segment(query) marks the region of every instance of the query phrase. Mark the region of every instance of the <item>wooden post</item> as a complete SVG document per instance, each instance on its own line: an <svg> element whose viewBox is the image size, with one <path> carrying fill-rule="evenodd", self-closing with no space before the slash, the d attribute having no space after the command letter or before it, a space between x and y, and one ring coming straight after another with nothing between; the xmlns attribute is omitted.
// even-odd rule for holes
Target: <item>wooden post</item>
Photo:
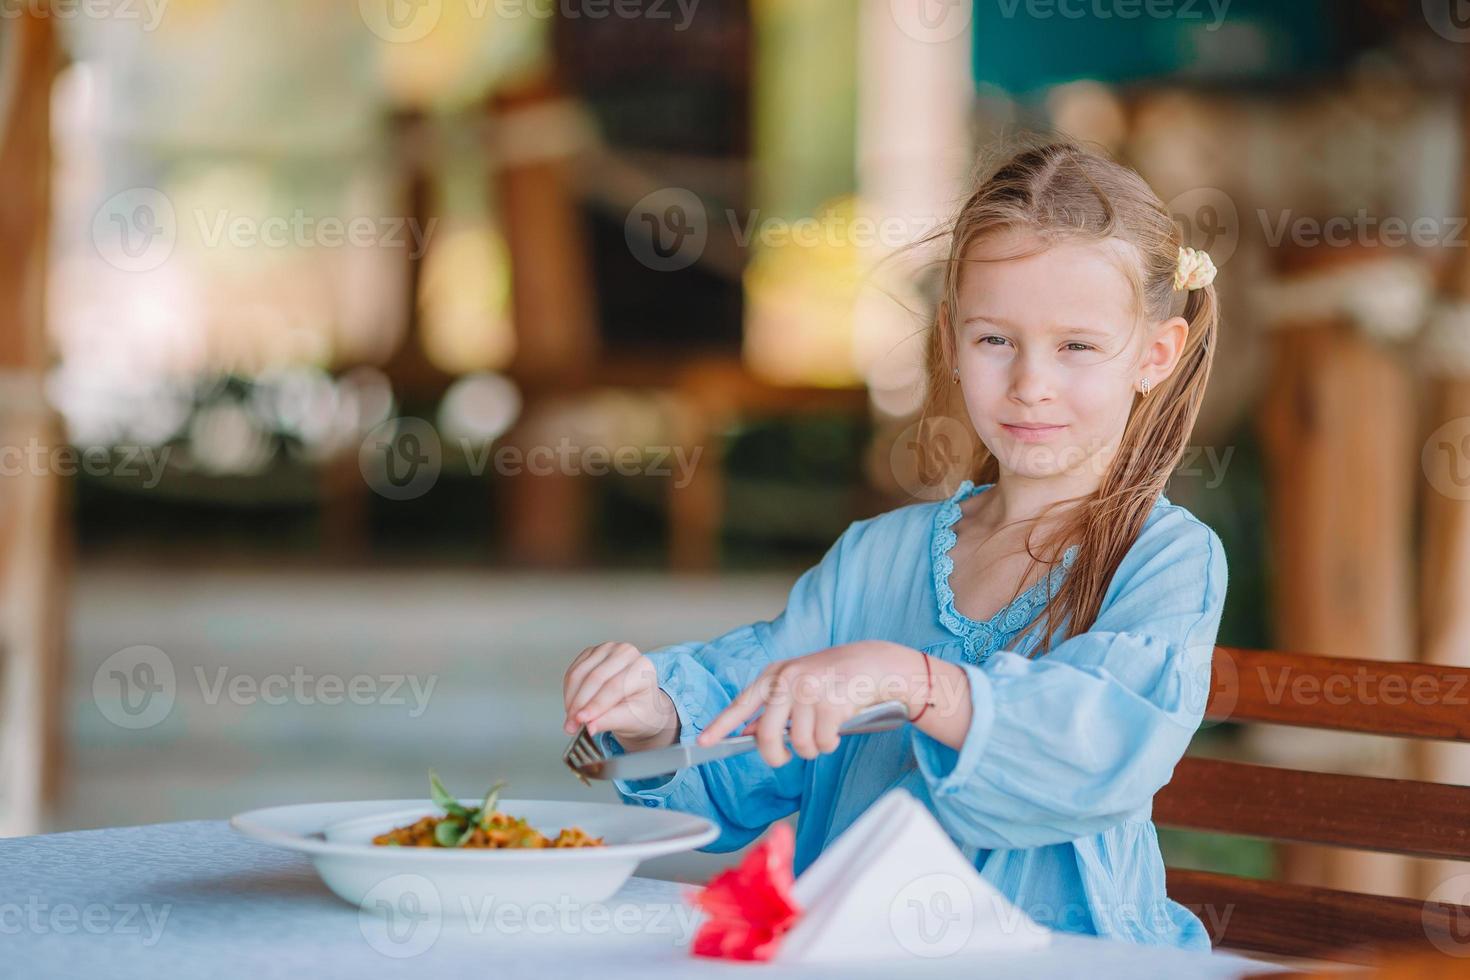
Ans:
<svg viewBox="0 0 1470 980"><path fill-rule="evenodd" d="M61 478L26 448L64 445L65 434L55 413L43 402L41 380L47 360L42 311L49 191L49 104L57 57L51 19L45 11L30 8L4 25L0 77L7 81L0 95L0 238L6 261L0 264L0 450L6 451L5 472L0 477L0 836L34 833L41 829L44 808L56 791L61 758L60 711L63 658L65 491Z"/></svg>
<svg viewBox="0 0 1470 980"><path fill-rule="evenodd" d="M1447 269L1444 304L1431 320L1424 338L1423 367L1430 376L1420 461L1422 506L1419 614L1419 647L1422 659L1432 663L1470 666L1470 548L1470 488L1463 473L1470 461L1470 383L1470 260L1461 254ZM1470 786L1470 746L1427 742L1417 746L1418 778L1430 781ZM1444 880L1466 872L1463 864L1437 860L1422 865L1419 883L1420 894L1431 894ZM1470 149L1470 99L1462 99L1461 145ZM1470 207L1470 176L1467 172L1461 191L1461 209Z"/></svg>
<svg viewBox="0 0 1470 980"><path fill-rule="evenodd" d="M1259 420L1266 454L1275 620L1275 648L1383 660L1412 660L1411 575L1414 444L1414 398L1407 370L1349 308L1333 306L1349 291L1340 286L1382 260L1369 252L1323 249L1283 252L1282 278L1272 286L1283 300L1270 340L1272 366ZM1409 864L1400 856L1286 846L1280 849L1283 876L1287 881L1382 894L1407 895L1411 889ZM1300 752L1310 750L1311 736L1293 733L1293 745L1266 744L1267 751L1303 761ZM1344 756L1332 761L1353 768L1358 760Z"/></svg>
<svg viewBox="0 0 1470 980"><path fill-rule="evenodd" d="M554 384L574 388L586 382L598 360L599 343L586 246L566 161L550 157L508 161L493 177L511 255L513 316L517 344L512 374L535 390ZM577 564L584 556L591 505L586 477L554 471L540 476L526 473L508 478L504 522L511 558L534 565L559 566ZM496 98L496 111L504 117L522 113L533 119L538 109L554 108L561 93L549 78L543 84ZM511 441L531 451L523 436L537 428L534 417L540 407L527 398L527 426L512 434Z"/></svg>

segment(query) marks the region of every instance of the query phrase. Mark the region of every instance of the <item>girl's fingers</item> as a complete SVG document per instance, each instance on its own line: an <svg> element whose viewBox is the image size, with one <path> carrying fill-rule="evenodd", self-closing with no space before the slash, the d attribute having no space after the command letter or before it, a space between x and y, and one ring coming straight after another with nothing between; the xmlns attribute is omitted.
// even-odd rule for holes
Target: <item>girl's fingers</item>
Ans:
<svg viewBox="0 0 1470 980"><path fill-rule="evenodd" d="M799 699L792 705L787 733L793 751L797 756L809 760L814 758L819 754L815 738L814 729L817 717L817 706L805 700Z"/></svg>
<svg viewBox="0 0 1470 980"><path fill-rule="evenodd" d="M723 738L754 714L765 703L772 671L768 667L723 710L710 722L696 739L698 745L707 746Z"/></svg>
<svg viewBox="0 0 1470 980"><path fill-rule="evenodd" d="M573 661L564 675L564 706L570 716L572 701L581 684L582 678L606 656L613 644L605 643L584 649Z"/></svg>
<svg viewBox="0 0 1470 980"><path fill-rule="evenodd" d="M633 694L627 669L636 657L630 647L609 653L584 678L579 689L573 697L568 720L576 725L584 722Z"/></svg>
<svg viewBox="0 0 1470 980"><path fill-rule="evenodd" d="M823 703L816 706L813 728L813 737L818 752L825 754L835 751L840 743L840 736L837 731L851 713L843 708Z"/></svg>
<svg viewBox="0 0 1470 980"><path fill-rule="evenodd" d="M623 701L613 705L586 722L589 735L594 735L600 732L610 730L629 733L647 730L647 720L644 716L648 712L641 711L630 701Z"/></svg>
<svg viewBox="0 0 1470 980"><path fill-rule="evenodd" d="M774 769L790 761L791 754L784 744L787 723L794 705L789 694L775 690L764 712L758 722L755 734L760 753Z"/></svg>
<svg viewBox="0 0 1470 980"><path fill-rule="evenodd" d="M634 649L624 644L608 644L579 666L567 705L568 715L572 714L587 701L601 684L612 673L616 673L627 658L626 653Z"/></svg>

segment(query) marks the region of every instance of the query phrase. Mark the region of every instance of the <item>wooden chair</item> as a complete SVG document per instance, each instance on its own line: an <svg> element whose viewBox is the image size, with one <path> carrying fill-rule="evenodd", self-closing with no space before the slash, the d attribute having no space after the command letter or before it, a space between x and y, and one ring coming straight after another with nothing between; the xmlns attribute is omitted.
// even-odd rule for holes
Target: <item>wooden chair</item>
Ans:
<svg viewBox="0 0 1470 980"><path fill-rule="evenodd" d="M1311 843L1450 860L1470 860L1470 787L1398 779L1321 773L1187 756L1153 802L1157 825L1291 842ZM1388 662L1216 647L1207 718L1470 743L1470 668L1407 662ZM1470 907L1170 868L1167 892L1199 915L1218 946L1278 955L1371 963L1383 949L1413 946L1470 956Z"/></svg>

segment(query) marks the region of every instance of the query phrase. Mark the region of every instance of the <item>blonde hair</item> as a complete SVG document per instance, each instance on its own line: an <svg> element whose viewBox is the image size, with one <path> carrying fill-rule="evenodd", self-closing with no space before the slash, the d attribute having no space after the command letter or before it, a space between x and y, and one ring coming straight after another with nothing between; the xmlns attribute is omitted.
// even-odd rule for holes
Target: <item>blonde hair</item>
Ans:
<svg viewBox="0 0 1470 980"><path fill-rule="evenodd" d="M1135 261L1121 263L1134 293L1138 324L1182 316L1189 324L1183 351L1172 373L1145 396L1136 395L1119 447L1094 493L1053 503L1046 509L1071 505L1034 547L1031 528L1026 537L1026 552L1050 571L1070 545L1079 545L1077 554L1045 610L1045 626L1037 651L1048 650L1058 623L1067 626L1063 639L1083 633L1094 623L1111 579L1137 537L1185 449L1203 399L1213 359L1219 315L1213 284L1183 292L1173 290L1181 240L1180 230L1149 185L1131 169L1067 140L1053 140L1013 151L977 183L948 230L949 248L927 350L927 393L922 417L958 419L974 435L957 386L951 380L956 364L955 315L959 281L969 250L983 237L1001 231L1026 231L1041 241L1041 250L1061 242L1101 243L1114 238L1130 245ZM960 474L980 484L997 482L1000 463L976 437L974 457L962 462ZM933 432L937 427L922 423L920 432Z"/></svg>

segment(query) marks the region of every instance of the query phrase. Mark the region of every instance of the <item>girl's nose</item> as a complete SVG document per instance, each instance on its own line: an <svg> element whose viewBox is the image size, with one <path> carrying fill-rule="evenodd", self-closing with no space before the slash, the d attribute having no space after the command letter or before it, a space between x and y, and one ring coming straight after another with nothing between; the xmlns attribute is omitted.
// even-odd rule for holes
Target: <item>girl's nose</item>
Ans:
<svg viewBox="0 0 1470 980"><path fill-rule="evenodd" d="M1011 398L1020 403L1030 405L1049 400L1054 389L1052 380L1044 367L1027 358L1018 358L1013 369L1010 388Z"/></svg>

